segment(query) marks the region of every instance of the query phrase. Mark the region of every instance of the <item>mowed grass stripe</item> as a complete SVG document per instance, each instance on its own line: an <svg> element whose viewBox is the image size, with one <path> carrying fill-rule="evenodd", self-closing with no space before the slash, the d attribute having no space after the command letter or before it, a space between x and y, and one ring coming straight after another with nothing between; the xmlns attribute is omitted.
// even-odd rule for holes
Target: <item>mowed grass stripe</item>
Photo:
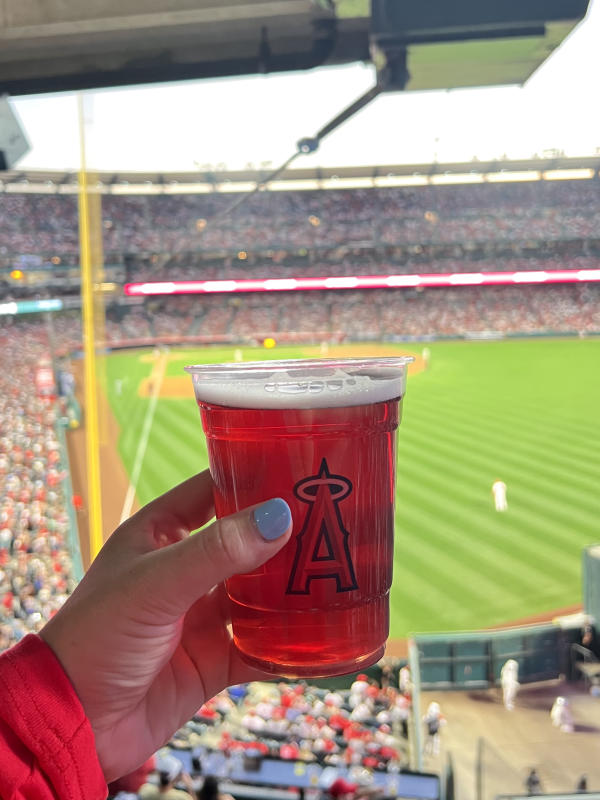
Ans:
<svg viewBox="0 0 600 800"><path fill-rule="evenodd" d="M404 636L409 633L466 630L470 630L514 622L528 616L564 607L564 591L576 593L579 586L567 582L548 591L541 591L534 588L528 583L522 585L519 592L515 592L513 602L494 613L486 600L495 589L493 585L489 592L480 598L480 602L474 606L449 601L443 585L435 586L429 581L413 576L408 568L396 571L391 596L391 618L390 629L392 637Z"/></svg>
<svg viewBox="0 0 600 800"><path fill-rule="evenodd" d="M149 446L149 456L153 455L163 456L160 460L165 461L167 465L164 473L166 481L172 482L183 480L200 471L207 466L206 450L202 444L189 438L179 440L173 448L173 437L169 428L160 426L153 429Z"/></svg>
<svg viewBox="0 0 600 800"><path fill-rule="evenodd" d="M176 480L170 481L165 478L170 465L167 459L158 457L151 457L144 462L144 467L140 479L136 488L136 494L141 505L145 505L155 498L167 491L174 485L180 482Z"/></svg>
<svg viewBox="0 0 600 800"><path fill-rule="evenodd" d="M204 446L205 441L202 432L200 414L194 404L183 399L161 399L158 403L154 421L154 427L164 428L166 433L173 431L173 442L178 444L192 442L199 443Z"/></svg>
<svg viewBox="0 0 600 800"><path fill-rule="evenodd" d="M473 430L477 431L477 443L481 446L486 440L490 447L500 445L505 449L508 445L513 453L539 454L541 449L546 457L552 461L575 470L590 480L597 480L600 475L600 464L593 460L589 464L590 450L596 443L594 436L588 436L587 441L575 446L570 439L553 436L545 429L540 429L539 434L535 434L525 418L521 421L521 427L512 426L509 432L501 426L484 423L483 419L474 415L458 415L451 417L445 415L444 422L455 430L460 430L473 436ZM419 419L414 422L418 426L439 426L440 422L439 415L420 409ZM600 439L596 442L600 448Z"/></svg>
<svg viewBox="0 0 600 800"><path fill-rule="evenodd" d="M442 530L435 528L430 536L401 538L395 562L399 565L407 563L412 565L415 560L423 564L429 564L426 581L438 581L445 585L449 594L461 596L467 602L470 594L473 598L476 607L484 596L484 604L499 613L513 602L515 593L519 593L523 584L534 578L539 585L554 585L554 579L547 572L537 570L533 577L526 562L522 564L511 555L503 552L496 553L494 561L469 556L468 546L458 544L458 538L452 530ZM427 525L427 515L422 515L421 522ZM420 515L416 513L410 517L417 521ZM480 543L473 543L472 550L478 547Z"/></svg>
<svg viewBox="0 0 600 800"><path fill-rule="evenodd" d="M558 546L547 541L546 534L541 532L537 536L527 533L510 519L503 518L498 522L488 521L465 534L464 515L457 513L456 507L450 510L448 522L440 524L438 509L427 503L428 492L424 491L421 496L415 491L411 498L411 503L397 521L398 530L406 534L405 544L410 547L416 542L427 541L431 543L437 542L438 557L449 550L479 571L495 573L499 570L505 572L504 579L509 583L520 580L535 573L559 575L566 570L578 575L578 565L568 560L564 563L565 550L572 550L572 542Z"/></svg>
<svg viewBox="0 0 600 800"><path fill-rule="evenodd" d="M579 574L579 564L569 559L565 562L566 555L579 553L582 546L593 541L593 537L577 535L555 529L551 521L535 519L538 524L537 530L533 529L532 520L526 515L518 515L510 511L494 522L480 513L481 523L471 539L465 532L465 515L459 516L455 508L445 512L451 519L444 524L439 522L439 508L427 501L431 493L425 490L419 493L416 489L411 494L408 510L402 512L398 522L401 528L409 524L414 526L416 513L413 509L418 503L421 510L426 506L432 509L430 526L423 535L430 537L449 530L455 530L457 542L467 542L467 548L471 548L478 554L472 557L476 562L484 549L492 548L488 559L492 571L496 566L493 551L512 560L511 570L516 574L542 568L544 572L557 575L566 570L570 570L575 574Z"/></svg>
<svg viewBox="0 0 600 800"><path fill-rule="evenodd" d="M518 570L512 569L512 563L506 563L502 553L495 555L495 565L485 561L485 556L473 557L468 552L468 546L460 542L453 530L434 528L429 535L416 537L406 536L398 538L395 563L400 566L407 561L412 565L414 559L429 566L425 573L427 580L441 580L451 595L457 594L466 597L470 595L479 602L482 594L489 591L489 577L492 572L498 581L493 600L490 596L490 603L499 608L512 598L514 591L523 581L518 575ZM410 516L411 521L419 521L426 526L428 519L428 514L419 514L418 510Z"/></svg>
<svg viewBox="0 0 600 800"><path fill-rule="evenodd" d="M600 380L596 374L597 364L593 364L585 376L585 389L582 384L575 383L573 391L557 393L548 384L548 377L544 370L531 369L527 375L511 376L510 385L502 386L488 377L484 386L465 386L463 391L444 394L444 404L460 406L490 413L494 412L497 419L508 422L522 414L526 414L535 425L553 416L561 417L565 424L575 432L584 430L584 420L576 414L580 411L587 412L594 406L595 398L600 390ZM573 368L578 369L578 365L571 359L563 366L566 374ZM595 342L596 349L599 342Z"/></svg>
<svg viewBox="0 0 600 800"><path fill-rule="evenodd" d="M188 446L180 442L174 447L169 447L167 442L172 441L168 435L162 436L163 429L159 427L152 430L137 490L138 499L143 505L158 495L163 493L192 475L196 471L190 466L196 456L192 450L186 451Z"/></svg>
<svg viewBox="0 0 600 800"><path fill-rule="evenodd" d="M392 594L392 636L406 635L407 631L470 628L510 621L580 601L580 546L600 537L600 441L596 410L600 407L600 341L580 340L552 342L530 340L521 342L431 343L432 369L410 377L399 441L396 569ZM145 461L149 479L146 493L163 491L178 480L200 470L206 457L198 411L192 401L160 398L153 432ZM143 421L145 398L131 397L130 387L110 400L124 430L129 430L128 446L134 446ZM232 360L233 348L171 352L168 374L182 374L183 364ZM494 477L502 477L509 486L509 510L505 516L494 512L490 489ZM244 358L302 357L303 348L278 348L270 353L243 348ZM129 374L147 376L153 364L140 364L137 352ZM118 371L123 375L127 357L119 353Z"/></svg>
<svg viewBox="0 0 600 800"><path fill-rule="evenodd" d="M581 395L564 410L548 404L547 397L541 397L529 403L519 400L518 406L513 399L499 397L485 393L473 394L466 392L458 396L452 396L440 391L441 385L429 386L430 392L422 393L416 408L434 411L441 415L448 413L487 419L502 427L508 433L524 419L528 421L528 426L549 433L549 423L560 422L560 431L583 441L589 436L590 430L584 419L578 416L579 412L587 413L594 404L594 392L590 392L590 401L581 404ZM409 393L420 389L415 382L422 378L419 374L408 381L409 388L407 393L406 404L412 403L414 397ZM595 396L600 392L599 386Z"/></svg>
<svg viewBox="0 0 600 800"><path fill-rule="evenodd" d="M589 508L589 515L593 518L597 517L598 501L578 483L577 478L572 478L568 471L558 474L552 469L552 481L538 475L538 461L503 455L494 466L494 472L490 468L489 460L486 458L487 448L480 450L474 447L464 453L456 452L460 438L444 432L436 437L420 436L412 430L411 442L403 441L399 469L406 459L409 473L413 464L428 463L435 459L437 468L443 471L444 477L454 480L460 475L469 483L477 485L485 485L489 494L494 477L507 470L514 481L513 488L537 486L544 499L551 499L548 494L556 492L564 501L564 505L570 500L578 502L583 518L588 512L584 509Z"/></svg>
<svg viewBox="0 0 600 800"><path fill-rule="evenodd" d="M396 566L391 596L391 636L405 635L409 632L466 629L471 629L517 619L523 616L522 607L533 609L533 613L557 607L561 604L561 598L552 592L532 593L529 582L520 585L510 601L496 607L491 604L497 585L486 587L475 603L466 601L464 594L450 595L444 582L427 576L428 562L408 561Z"/></svg>
<svg viewBox="0 0 600 800"><path fill-rule="evenodd" d="M512 441L517 433L525 441L535 442L541 439L547 442L549 439L561 441L573 456L577 456L582 450L586 450L591 438L600 441L596 431L592 431L584 425L576 425L571 418L567 419L559 415L538 412L534 415L522 408L508 419L502 412L489 411L482 407L461 405L443 410L451 416L458 418L465 418L477 422L487 429L498 431L507 439ZM426 413L434 413L435 409L426 407L421 409ZM577 413L574 409L571 413L575 415Z"/></svg>
<svg viewBox="0 0 600 800"><path fill-rule="evenodd" d="M469 613L469 608L462 593L450 593L444 582L427 577L429 571L427 563L415 558L414 562L395 565L394 582L391 592L391 635L405 635L410 631L423 627L422 619L433 621L434 627L439 626L444 619L448 622L459 619ZM400 612L403 618L401 625L398 617ZM481 598L478 598L478 606Z"/></svg>
<svg viewBox="0 0 600 800"><path fill-rule="evenodd" d="M550 494L551 487L542 485L537 491L532 491L531 485L537 485L528 473L521 475L521 480L513 481L512 485L517 485L518 489L509 496L509 514L516 524L519 519L527 522L528 527L543 534L546 540L550 536L564 544L571 542L571 530L578 525L588 535L592 537L598 525L598 515L573 508ZM421 462L411 461L411 479L420 474L421 483L430 487L428 502L434 502L437 495L451 502L462 497L465 514L487 514L487 509L493 507L489 481L483 483L481 474L464 462L451 467L443 455L437 456L430 447L421 457ZM472 507L476 499L484 496L489 499L483 512L473 512ZM480 518L480 524L484 523L484 518ZM436 486L436 492L431 491Z"/></svg>
<svg viewBox="0 0 600 800"><path fill-rule="evenodd" d="M450 587L445 574L439 575L439 571L432 568L432 564L440 564L451 575L452 565L447 563L447 553L443 547L436 548L436 552L419 557L419 551L415 552L414 545L415 539L400 536L395 564L396 569L393 596L396 597L398 590L397 584L403 585L406 570L416 570L421 577L420 593L413 598L407 597L407 608L414 604L420 606L430 593L429 586L434 583L445 588L447 597L458 591L457 603L463 598L470 611L465 611L463 617L470 615L469 626L478 626L512 620L545 610L557 608L564 604L564 591L577 592L579 585L578 570L565 570L564 566L556 573L530 571L528 561L523 561L520 570L512 576L509 585L505 576L505 570L500 567L502 553L497 562L497 569L490 563L487 570L482 569L479 579L480 592L476 603L469 603L462 586ZM437 619L439 615L435 608L431 609L432 618L426 629L431 630L439 629L440 625ZM415 630L416 622L411 629Z"/></svg>
<svg viewBox="0 0 600 800"><path fill-rule="evenodd" d="M482 569L486 567L491 571L506 571L504 578L508 582L523 578L528 574L558 574L568 568L563 563L564 547L548 543L545 529L536 538L521 530L518 535L507 544L504 532L513 526L518 531L512 517L498 514L494 511L480 511L458 500L445 496L443 509L431 502L432 496L431 485L412 484L411 502L405 503L396 521L401 529L406 526L407 530L421 530L424 534L418 539L436 540L439 544L439 554L447 544L462 552L464 558ZM479 524L469 526L469 520L479 519ZM472 537L465 533L465 528L473 533ZM410 543L416 541L412 536ZM501 567L503 561L507 567Z"/></svg>
<svg viewBox="0 0 600 800"><path fill-rule="evenodd" d="M584 491L579 497L563 489L554 491L552 485L528 475L503 471L503 476L507 481L509 489L509 514L526 516L535 530L542 524L557 530L572 531L574 527L593 537L598 528L598 516L594 498L590 498ZM422 464L414 466L413 472L426 467L425 474L421 470L419 474L425 482L429 480L427 473L435 469L442 471L446 469L447 476L437 480L438 492L449 493L462 498L467 507L479 502L485 511L494 508L490 482L486 476L469 469L465 464L455 466L453 473L448 472L448 463L431 449L422 459Z"/></svg>
<svg viewBox="0 0 600 800"><path fill-rule="evenodd" d="M206 447L201 433L200 422L196 415L186 423L186 416L182 413L177 413L177 409L163 404L159 404L148 443L148 457L155 458L165 463L164 472L164 480L171 484L181 481L204 468L207 464Z"/></svg>
<svg viewBox="0 0 600 800"><path fill-rule="evenodd" d="M500 473L508 484L510 509L514 510L522 507L525 512L527 506L533 512L571 529L576 524L590 532L597 530L600 511L600 504L597 498L577 487L569 488L564 483L556 486L552 482L536 477L534 466L529 470L516 469L513 465L508 471L506 464ZM471 455L469 461L453 464L447 460L446 453L437 441L435 446L429 446L426 451L419 456L420 462L416 461L417 456L410 460L413 472L426 464L429 470L436 469L443 475L443 480L451 483L454 487L453 493L462 495L467 503L474 497L486 496L492 506L491 485L493 473L486 474L474 466L475 460Z"/></svg>
<svg viewBox="0 0 600 800"><path fill-rule="evenodd" d="M401 453L412 444L414 461L416 447L421 447L425 457L435 450L445 455L453 470L460 466L458 458L466 460L479 470L479 474L490 476L490 483L504 469L508 469L523 482L536 481L540 486L545 484L547 496L550 497L550 491L562 493L567 500L569 495L582 511L588 506L590 514L597 516L598 510L597 502L599 482L560 466L559 460L556 466L549 465L546 451L542 445L534 457L512 450L508 451L502 449L500 441L492 448L485 445L483 433L469 450L465 450L463 436L445 429L434 435L424 432L420 433L413 428L409 437L403 438ZM497 454L495 463L490 470L490 460L488 455L491 451Z"/></svg>
<svg viewBox="0 0 600 800"><path fill-rule="evenodd" d="M193 407L191 414L182 402L172 401L162 401L157 407L152 433L160 436L163 443L178 456L180 447L184 452L188 449L193 453L195 449L205 453L206 449L205 440L202 433L201 423L197 412Z"/></svg>
<svg viewBox="0 0 600 800"><path fill-rule="evenodd" d="M480 423L477 417L458 415L452 418L445 416L443 421L432 411L429 415L420 408L418 417L411 424L411 433L422 429L435 432L437 436L451 437L464 450L466 441L477 449L487 448L499 458L509 458L514 454L520 453L524 456L534 455L536 460L545 464L554 463L561 474L571 469L593 488L600 477L600 460L598 454L589 451L594 449L594 436L588 441L590 449L578 448L576 457L570 454L570 444L559 439L549 440L547 434L543 434L538 437L530 437L522 431L528 426L526 420L523 421L523 428L518 430L512 429L510 433L500 428L496 430Z"/></svg>

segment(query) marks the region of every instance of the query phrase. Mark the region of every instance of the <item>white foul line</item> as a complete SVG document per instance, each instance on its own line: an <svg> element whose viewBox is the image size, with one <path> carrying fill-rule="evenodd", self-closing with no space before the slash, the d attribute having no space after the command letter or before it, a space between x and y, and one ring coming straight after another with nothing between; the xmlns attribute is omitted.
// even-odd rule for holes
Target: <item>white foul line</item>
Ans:
<svg viewBox="0 0 600 800"><path fill-rule="evenodd" d="M152 383L152 391L135 457L132 473L122 510L119 525L130 517L134 502L138 483L151 430L156 407L163 379L168 358L167 354L162 354L151 374L150 379Z"/></svg>

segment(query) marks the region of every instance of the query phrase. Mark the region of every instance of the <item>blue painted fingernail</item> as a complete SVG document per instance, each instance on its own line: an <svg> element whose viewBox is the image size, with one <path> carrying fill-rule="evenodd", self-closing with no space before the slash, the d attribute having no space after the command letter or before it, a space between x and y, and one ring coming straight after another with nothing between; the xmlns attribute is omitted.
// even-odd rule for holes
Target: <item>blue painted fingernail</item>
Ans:
<svg viewBox="0 0 600 800"><path fill-rule="evenodd" d="M284 534L288 528L292 520L290 508L286 502L280 498L274 498L264 503L256 508L253 513L255 523L261 535L265 540L270 541L276 540Z"/></svg>

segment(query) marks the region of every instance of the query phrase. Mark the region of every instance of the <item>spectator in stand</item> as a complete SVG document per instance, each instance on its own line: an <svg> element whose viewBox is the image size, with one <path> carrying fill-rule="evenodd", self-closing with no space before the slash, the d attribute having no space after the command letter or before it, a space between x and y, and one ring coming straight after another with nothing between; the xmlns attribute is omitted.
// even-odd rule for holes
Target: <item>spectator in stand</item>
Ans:
<svg viewBox="0 0 600 800"><path fill-rule="evenodd" d="M37 632L57 612L74 587L71 558L67 543L69 522L63 483L66 473L61 463L62 458L56 432L59 422L57 409L52 400L40 395L32 379L38 366L49 358L49 347L45 325L27 322L16 325L4 323L0 328L0 343L3 353L3 367L0 380L0 651L18 641L30 632ZM62 328L58 325L57 339Z"/></svg>
<svg viewBox="0 0 600 800"><path fill-rule="evenodd" d="M203 335L260 342L268 335L277 339L291 335L312 340L339 340L345 336L363 340L399 339L407 336L458 335L483 333L576 332L583 334L600 330L600 286L593 285L482 287L426 290L418 293L400 290L332 291L253 295L196 297L192 326L188 297L168 298L165 316L171 315L171 336ZM141 313L138 309L130 320L127 314L118 323L110 314L106 325L109 341L121 341L135 338L136 331L155 341L149 320L139 323Z"/></svg>
<svg viewBox="0 0 600 800"><path fill-rule="evenodd" d="M207 776L204 780L202 787L198 793L198 800L233 800L233 797L229 794L220 792L218 782L216 778L212 776Z"/></svg>
<svg viewBox="0 0 600 800"><path fill-rule="evenodd" d="M327 790L327 796L336 800L367 800L370 798L384 797L384 791L378 787L374 787L362 786L358 783L350 782L341 777L336 777Z"/></svg>
<svg viewBox="0 0 600 800"><path fill-rule="evenodd" d="M158 754L156 761L156 770L158 774L158 785L147 783L141 786L138 793L141 800L197 800L197 795L190 775L184 771L182 761L169 754ZM177 783L185 786L185 790L176 788Z"/></svg>
<svg viewBox="0 0 600 800"><path fill-rule="evenodd" d="M367 697L367 693L369 686L368 679L365 674L359 674L351 685L350 690L349 704L351 709L353 709L361 703L364 702Z"/></svg>
<svg viewBox="0 0 600 800"><path fill-rule="evenodd" d="M410 695L412 691L412 683L410 670L409 666L405 664L399 671L398 681L400 692L405 695Z"/></svg>

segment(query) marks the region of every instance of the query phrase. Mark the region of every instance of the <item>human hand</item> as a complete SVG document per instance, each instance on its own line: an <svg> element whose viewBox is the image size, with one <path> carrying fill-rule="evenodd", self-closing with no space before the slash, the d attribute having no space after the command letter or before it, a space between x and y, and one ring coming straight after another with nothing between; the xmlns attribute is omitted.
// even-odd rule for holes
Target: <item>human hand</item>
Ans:
<svg viewBox="0 0 600 800"><path fill-rule="evenodd" d="M162 745L208 699L226 686L267 677L241 661L229 631L229 602L222 583L225 578L254 569L276 554L290 538L292 525L289 508L283 500L274 500L217 521L199 534L188 536L213 516L212 481L207 470L162 495L125 522L109 538L73 594L40 634L56 655L71 680L94 731L98 756L107 782L131 771Z"/></svg>

